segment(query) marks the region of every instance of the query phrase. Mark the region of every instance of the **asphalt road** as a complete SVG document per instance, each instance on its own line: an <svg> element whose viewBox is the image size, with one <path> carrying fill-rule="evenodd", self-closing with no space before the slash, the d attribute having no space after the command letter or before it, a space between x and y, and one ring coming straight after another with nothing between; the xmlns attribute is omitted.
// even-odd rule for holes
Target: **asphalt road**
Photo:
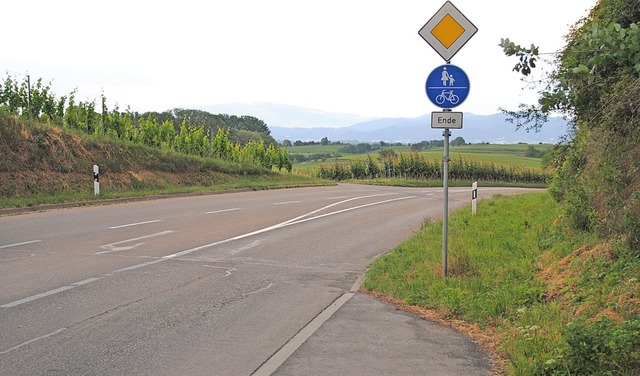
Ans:
<svg viewBox="0 0 640 376"><path fill-rule="evenodd" d="M486 354L460 334L402 312L357 291L364 269L375 257L390 250L418 229L425 218L442 215L442 189L422 189L342 185L331 187L308 188L175 198L115 205L83 207L0 217L0 375L325 375L329 374L484 375L490 372ZM470 201L470 189L452 188L449 195L451 210ZM518 193L524 190L480 188L480 199L498 193Z"/></svg>

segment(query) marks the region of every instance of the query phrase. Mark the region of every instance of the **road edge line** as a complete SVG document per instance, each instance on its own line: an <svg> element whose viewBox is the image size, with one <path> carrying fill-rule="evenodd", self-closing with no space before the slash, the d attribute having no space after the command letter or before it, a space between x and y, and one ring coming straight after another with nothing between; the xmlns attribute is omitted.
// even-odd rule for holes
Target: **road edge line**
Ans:
<svg viewBox="0 0 640 376"><path fill-rule="evenodd" d="M330 318L348 301L356 294L349 292L342 295L326 308L286 343L264 363L258 369L251 374L254 376L270 376L304 343Z"/></svg>

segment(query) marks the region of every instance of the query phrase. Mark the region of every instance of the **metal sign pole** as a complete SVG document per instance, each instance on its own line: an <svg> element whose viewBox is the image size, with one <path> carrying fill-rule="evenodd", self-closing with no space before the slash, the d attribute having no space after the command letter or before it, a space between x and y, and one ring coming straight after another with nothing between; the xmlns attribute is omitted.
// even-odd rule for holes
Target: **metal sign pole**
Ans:
<svg viewBox="0 0 640 376"><path fill-rule="evenodd" d="M448 192L449 148L449 138L452 134L448 128L443 131L444 141L443 173L443 221L442 244L442 273L444 277L447 277L447 264L448 242Z"/></svg>
<svg viewBox="0 0 640 376"><path fill-rule="evenodd" d="M448 220L448 181L449 159L449 138L451 134L450 129L462 129L462 113L452 113L451 109L461 104L467 97L470 85L466 73L461 69L450 64L451 59L459 50L478 30L449 0L445 3L427 23L419 31L419 35L445 60L446 65L440 66L433 70L427 79L425 87L427 95L431 102L443 109L443 112L432 112L431 127L443 129L444 143L443 173L444 203L442 245L442 276L447 277Z"/></svg>

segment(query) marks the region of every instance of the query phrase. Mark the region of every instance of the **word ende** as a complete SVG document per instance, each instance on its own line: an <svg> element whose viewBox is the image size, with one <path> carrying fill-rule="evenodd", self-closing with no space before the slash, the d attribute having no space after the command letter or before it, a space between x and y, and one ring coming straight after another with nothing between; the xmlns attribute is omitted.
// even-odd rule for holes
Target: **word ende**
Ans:
<svg viewBox="0 0 640 376"><path fill-rule="evenodd" d="M438 129L462 129L463 125L463 112L458 112L444 111L442 112L432 112L431 117L431 128Z"/></svg>

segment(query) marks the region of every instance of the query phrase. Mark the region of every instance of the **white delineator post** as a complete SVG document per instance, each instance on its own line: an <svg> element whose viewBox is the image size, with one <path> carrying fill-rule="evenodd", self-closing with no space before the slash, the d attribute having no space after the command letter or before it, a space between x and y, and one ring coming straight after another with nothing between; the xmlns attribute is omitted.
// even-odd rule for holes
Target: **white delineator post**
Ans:
<svg viewBox="0 0 640 376"><path fill-rule="evenodd" d="M93 170L94 190L94 195L96 196L100 194L99 177L99 169L98 165L93 165Z"/></svg>
<svg viewBox="0 0 640 376"><path fill-rule="evenodd" d="M476 215L477 211L477 196L478 198L477 189L477 181L472 183L472 214L475 215Z"/></svg>

